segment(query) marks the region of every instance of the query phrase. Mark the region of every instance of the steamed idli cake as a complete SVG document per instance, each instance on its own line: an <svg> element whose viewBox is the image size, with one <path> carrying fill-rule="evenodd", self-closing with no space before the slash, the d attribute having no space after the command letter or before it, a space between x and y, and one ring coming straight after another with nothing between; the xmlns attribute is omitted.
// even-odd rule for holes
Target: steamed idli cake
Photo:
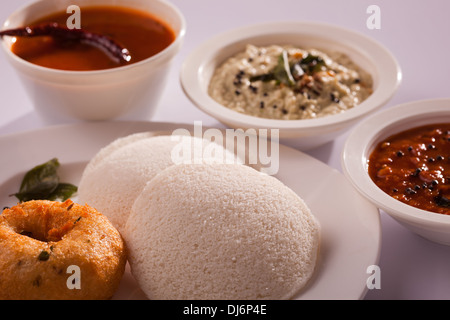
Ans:
<svg viewBox="0 0 450 320"><path fill-rule="evenodd" d="M113 143L108 147L100 151L87 166L82 175L78 188L78 202L86 203L95 208L109 218L112 224L121 232L129 214L132 205L135 199L149 180L162 170L172 165L177 164L173 159L188 161L200 161L215 162L228 161L233 155L217 144L204 139L188 136L148 136L140 134ZM202 153L195 150L201 150L213 144L213 149L217 149L217 153L212 152L203 158ZM171 152L179 152L182 156L174 156ZM183 149L185 154L183 159Z"/></svg>
<svg viewBox="0 0 450 320"><path fill-rule="evenodd" d="M290 299L307 283L314 271L319 245L319 224L302 199L277 179L244 165L221 164L201 165L190 164L170 167L159 173L149 182L135 201L123 233L128 249L131 272L149 299Z"/></svg>
<svg viewBox="0 0 450 320"><path fill-rule="evenodd" d="M142 139L149 138L156 135L151 132L140 132L138 133L130 134L130 135L118 138L99 150L96 154L89 162L84 170L84 174L87 175L89 174L91 170L95 170L96 166L100 164L105 158L117 150L126 145Z"/></svg>

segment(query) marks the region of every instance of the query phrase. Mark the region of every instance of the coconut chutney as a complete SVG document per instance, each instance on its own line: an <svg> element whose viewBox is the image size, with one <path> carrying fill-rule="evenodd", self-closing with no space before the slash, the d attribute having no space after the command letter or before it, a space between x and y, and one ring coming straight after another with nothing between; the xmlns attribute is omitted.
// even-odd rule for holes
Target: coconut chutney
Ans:
<svg viewBox="0 0 450 320"><path fill-rule="evenodd" d="M241 113L264 118L289 120L306 119L312 119L340 113L355 107L369 97L373 90L373 81L370 75L354 63L349 57L342 53L336 52L325 53L316 49L303 49L292 46L284 46L274 45L263 47L258 47L254 45L247 45L245 50L228 59L216 69L211 79L208 89L209 96L224 106Z"/></svg>

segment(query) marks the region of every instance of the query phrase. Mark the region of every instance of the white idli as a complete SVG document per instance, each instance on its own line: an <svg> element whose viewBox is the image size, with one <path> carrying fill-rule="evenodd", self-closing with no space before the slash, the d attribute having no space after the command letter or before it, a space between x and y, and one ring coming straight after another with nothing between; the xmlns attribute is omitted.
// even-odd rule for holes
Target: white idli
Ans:
<svg viewBox="0 0 450 320"><path fill-rule="evenodd" d="M122 138L101 150L87 166L82 175L78 188L78 202L88 204L107 216L113 225L121 232L127 220L132 204L148 181L161 171L169 166L185 162L208 162L234 161L234 156L219 145L204 139L188 136L172 136L167 135L157 136L152 136L142 133L130 137ZM207 147L208 154L201 153Z"/></svg>
<svg viewBox="0 0 450 320"><path fill-rule="evenodd" d="M107 145L100 149L88 163L84 170L84 174L87 175L99 165L104 159L117 150L128 144L130 144L136 141L145 139L156 135L152 132L140 132L117 138Z"/></svg>
<svg viewBox="0 0 450 320"><path fill-rule="evenodd" d="M315 267L319 244L319 224L302 199L277 179L244 165L205 164L201 165L190 164L170 167L161 172L148 183L134 203L123 233L128 249L131 272L149 299L239 299L290 299L310 280Z"/></svg>

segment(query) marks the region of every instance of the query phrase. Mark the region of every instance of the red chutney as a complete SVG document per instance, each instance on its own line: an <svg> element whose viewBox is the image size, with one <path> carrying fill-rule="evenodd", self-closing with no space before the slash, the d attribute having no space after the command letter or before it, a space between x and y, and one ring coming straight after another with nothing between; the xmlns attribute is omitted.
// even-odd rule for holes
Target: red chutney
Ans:
<svg viewBox="0 0 450 320"><path fill-rule="evenodd" d="M129 8L110 6L81 7L81 29L110 37L127 49L131 55L131 60L128 64L143 60L156 54L168 47L175 39L176 35L170 26L157 17L145 12ZM76 41L61 41L49 36L39 37L18 37L11 50L21 58L35 64L46 67L65 70L84 71L107 69L120 66L106 55L103 51L94 46ZM58 23L65 26L70 14L61 11L31 22L27 25L33 26L45 23Z"/></svg>
<svg viewBox="0 0 450 320"><path fill-rule="evenodd" d="M428 211L450 215L450 123L442 123L423 126L411 129L394 135L379 143L370 156L368 164L368 171L371 178L382 190L396 199L412 206Z"/></svg>

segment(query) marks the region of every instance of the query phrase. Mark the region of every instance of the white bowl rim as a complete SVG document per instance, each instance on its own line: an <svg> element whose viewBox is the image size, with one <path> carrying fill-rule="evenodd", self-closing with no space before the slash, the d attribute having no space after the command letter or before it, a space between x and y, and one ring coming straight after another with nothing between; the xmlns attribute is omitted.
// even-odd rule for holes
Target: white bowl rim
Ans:
<svg viewBox="0 0 450 320"><path fill-rule="evenodd" d="M437 99L426 99L404 103L379 112L369 117L357 125L351 132L347 138L342 152L341 163L344 174L361 194L378 207L393 217L402 220L406 220L413 224L433 226L450 227L450 216L443 214L428 211L411 206L393 198L383 191L372 181L367 172L366 163L369 151L377 141L376 138L383 130L396 124L400 124L409 120L413 121L426 117L424 121L429 124L436 123L440 121L427 121L426 118L430 119L443 115L450 116L450 98L439 98ZM395 134L397 132L391 132L387 135ZM411 128L415 126L410 124Z"/></svg>
<svg viewBox="0 0 450 320"><path fill-rule="evenodd" d="M385 104L396 92L402 80L402 74L400 66L396 59L390 51L378 42L363 34L355 31L328 23L307 21L276 21L249 25L236 28L214 36L204 42L190 53L183 63L181 68L180 79L183 90L190 100L200 109L210 115L227 123L232 123L243 127L262 128L279 128L285 130L295 130L312 128L317 129L328 126L332 124L349 122L366 115ZM261 118L240 113L225 107L213 100L200 86L197 80L200 73L208 59L218 53L222 48L247 38L258 37L268 34L294 33L292 30L300 30L298 34L311 34L325 38L340 39L336 42L346 45L346 41L356 48L360 48L364 52L371 53L367 58L383 62L377 65L379 76L379 86L369 98L356 107L336 115L314 119L290 120L278 120Z"/></svg>
<svg viewBox="0 0 450 320"><path fill-rule="evenodd" d="M27 61L17 56L6 46L6 42L2 41L2 46L7 55L9 55L14 60L23 65L35 70L45 72L56 74L69 74L72 76L81 76L97 74L110 73L139 67L139 65L145 64L157 60L162 59L166 53L172 51L178 47L184 39L186 32L186 21L184 16L180 10L175 5L168 1L162 0L151 0L169 8L175 13L180 20L180 30L176 32L174 41L168 46L156 54L138 62L127 65L108 69L79 71L73 70L66 70L44 67ZM0 30L4 30L9 23L11 17L26 9L44 0L36 0L22 6L9 15L1 27ZM126 5L118 5L122 7Z"/></svg>

